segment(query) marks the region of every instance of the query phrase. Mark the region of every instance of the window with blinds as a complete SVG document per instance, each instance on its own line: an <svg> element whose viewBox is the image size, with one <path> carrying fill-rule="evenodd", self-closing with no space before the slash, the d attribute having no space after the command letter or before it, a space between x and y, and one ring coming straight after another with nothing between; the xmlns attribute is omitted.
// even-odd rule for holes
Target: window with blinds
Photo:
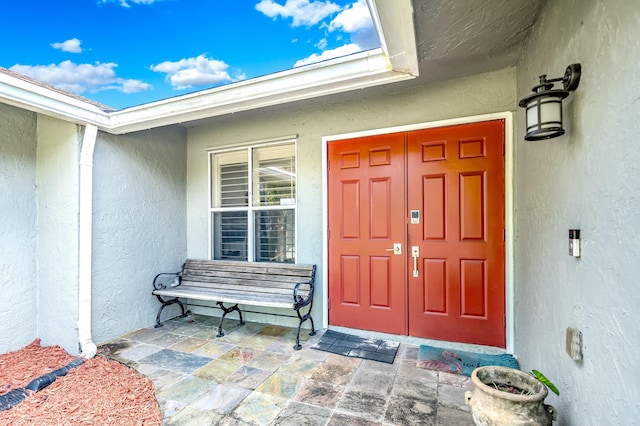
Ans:
<svg viewBox="0 0 640 426"><path fill-rule="evenodd" d="M239 150L211 154L211 237L212 257L216 259L283 262L295 262L296 232L295 220L296 204L296 163L294 142L280 145L246 148Z"/></svg>

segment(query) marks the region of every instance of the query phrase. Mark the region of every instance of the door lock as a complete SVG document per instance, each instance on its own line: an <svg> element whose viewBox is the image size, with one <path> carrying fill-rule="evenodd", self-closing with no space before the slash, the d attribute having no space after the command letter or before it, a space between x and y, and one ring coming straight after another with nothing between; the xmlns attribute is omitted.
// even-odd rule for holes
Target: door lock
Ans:
<svg viewBox="0 0 640 426"><path fill-rule="evenodd" d="M400 243L394 243L394 244L393 248L389 248L385 250L388 251L392 251L394 255L401 255L402 253L402 244Z"/></svg>

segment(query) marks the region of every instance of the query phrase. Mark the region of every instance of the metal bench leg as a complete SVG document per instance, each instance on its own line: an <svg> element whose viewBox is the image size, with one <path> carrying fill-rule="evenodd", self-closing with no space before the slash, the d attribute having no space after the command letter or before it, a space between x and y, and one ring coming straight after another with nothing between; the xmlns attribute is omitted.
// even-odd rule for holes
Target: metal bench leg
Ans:
<svg viewBox="0 0 640 426"><path fill-rule="evenodd" d="M305 315L300 315L300 309L295 309L300 321L298 326L296 340L296 344L293 348L295 350L299 350L303 347L300 344L300 340L299 338L302 324L308 319L311 321L311 331L308 335L312 336L316 335L314 324L313 320L310 313L310 309Z"/></svg>
<svg viewBox="0 0 640 426"><path fill-rule="evenodd" d="M156 317L156 321L155 328L159 328L163 326L160 320L161 314L164 308L171 305L175 304L179 304L182 314L178 317L182 318L186 317L191 311L185 310L184 304L177 298L172 299L164 301L159 295L155 295L161 303L161 307L160 307Z"/></svg>
<svg viewBox="0 0 640 426"><path fill-rule="evenodd" d="M223 337L224 333L222 327L224 319L229 312L238 311L240 320L238 326L246 325L243 320L242 313L237 304L232 307L228 308L223 305L223 302L216 302L219 306L224 312L220 320L218 329L218 333L216 337Z"/></svg>

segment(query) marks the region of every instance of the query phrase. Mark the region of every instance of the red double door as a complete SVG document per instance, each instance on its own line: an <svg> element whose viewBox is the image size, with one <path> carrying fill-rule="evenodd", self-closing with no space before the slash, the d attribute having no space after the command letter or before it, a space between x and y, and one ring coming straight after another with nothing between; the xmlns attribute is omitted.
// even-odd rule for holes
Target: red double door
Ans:
<svg viewBox="0 0 640 426"><path fill-rule="evenodd" d="M328 143L329 307L329 323L333 325L443 340L505 347L504 188L504 121L497 120L477 123L336 141Z"/></svg>

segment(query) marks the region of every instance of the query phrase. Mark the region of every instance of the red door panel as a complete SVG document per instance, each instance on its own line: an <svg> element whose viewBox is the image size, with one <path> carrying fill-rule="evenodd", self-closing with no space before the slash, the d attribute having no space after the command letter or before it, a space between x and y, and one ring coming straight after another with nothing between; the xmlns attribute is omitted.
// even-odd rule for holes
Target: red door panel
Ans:
<svg viewBox="0 0 640 426"><path fill-rule="evenodd" d="M404 219L405 191L405 134L392 134L333 142L328 145L329 173L328 187L329 199L329 293L330 301L329 320L332 325L336 325L399 334L407 334L407 317L404 250L401 256L387 250L393 248L394 243L401 243L404 249L405 231Z"/></svg>
<svg viewBox="0 0 640 426"><path fill-rule="evenodd" d="M420 209L423 214L420 224L408 224L409 246L420 246L419 277L409 274L409 332L412 336L505 347L504 243L503 238L504 220L503 121L495 121L412 132L408 134L408 210ZM413 269L413 259L409 259L409 265Z"/></svg>

